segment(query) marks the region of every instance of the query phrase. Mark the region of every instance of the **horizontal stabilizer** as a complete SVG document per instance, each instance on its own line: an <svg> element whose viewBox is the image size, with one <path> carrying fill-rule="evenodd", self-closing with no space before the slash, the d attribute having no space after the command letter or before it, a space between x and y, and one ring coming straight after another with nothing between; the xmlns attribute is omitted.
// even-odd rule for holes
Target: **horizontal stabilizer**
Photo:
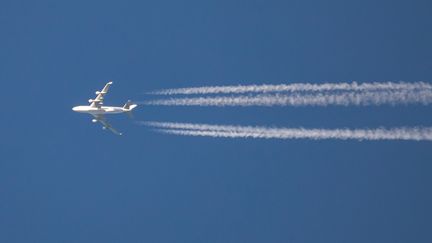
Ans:
<svg viewBox="0 0 432 243"><path fill-rule="evenodd" d="M137 105L137 104L132 103L129 99L128 101L123 107L123 109L130 111L131 111L138 106Z"/></svg>

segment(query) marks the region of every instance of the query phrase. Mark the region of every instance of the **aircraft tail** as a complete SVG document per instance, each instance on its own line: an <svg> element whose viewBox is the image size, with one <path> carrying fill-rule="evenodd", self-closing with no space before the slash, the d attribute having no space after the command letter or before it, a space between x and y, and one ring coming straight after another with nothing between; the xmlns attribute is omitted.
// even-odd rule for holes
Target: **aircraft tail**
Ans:
<svg viewBox="0 0 432 243"><path fill-rule="evenodd" d="M131 111L138 106L130 101L132 100L128 100L127 103L123 106L123 110L124 109Z"/></svg>
<svg viewBox="0 0 432 243"><path fill-rule="evenodd" d="M123 109L127 110L126 111L126 113L130 118L134 119L133 118L132 110L138 106L138 105L131 102L131 100L128 100L124 106L123 105Z"/></svg>

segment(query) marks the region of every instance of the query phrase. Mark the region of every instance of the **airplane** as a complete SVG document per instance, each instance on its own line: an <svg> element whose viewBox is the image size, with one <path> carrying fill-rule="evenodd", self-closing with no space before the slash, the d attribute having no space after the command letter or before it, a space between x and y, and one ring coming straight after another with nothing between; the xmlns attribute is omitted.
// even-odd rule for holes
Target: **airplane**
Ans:
<svg viewBox="0 0 432 243"><path fill-rule="evenodd" d="M76 106L72 108L73 111L81 113L86 113L91 115L95 118L91 120L93 123L100 122L103 126L102 125L103 130L108 129L112 132L117 135L123 135L112 127L106 120L104 116L106 114L112 114L125 113L132 117L132 110L138 106L129 100L123 107L103 106L104 98L113 82L109 81L104 87L101 91L96 91L95 94L97 95L95 99L90 99L88 102L91 104L88 106Z"/></svg>

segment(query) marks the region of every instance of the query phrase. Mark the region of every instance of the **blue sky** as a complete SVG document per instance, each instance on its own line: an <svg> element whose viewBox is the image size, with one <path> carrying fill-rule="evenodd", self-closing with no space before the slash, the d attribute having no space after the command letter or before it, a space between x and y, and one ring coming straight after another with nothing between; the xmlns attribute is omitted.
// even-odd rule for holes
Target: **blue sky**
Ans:
<svg viewBox="0 0 432 243"><path fill-rule="evenodd" d="M189 86L303 82L374 81L432 81L432 4L428 1L316 1L77 1L7 1L0 2L0 74L2 111L0 149L0 242L320 242L431 242L432 197L431 192L432 151L430 142L386 141L373 142L341 141L222 139L172 136L155 133L135 124L125 116L112 116L110 122L126 135L119 137L104 131L86 115L73 113L70 107L86 103L109 79L114 82L106 104L122 104L128 99L139 101L149 99L144 93L157 89ZM280 107L219 108L209 107L137 107L136 120L145 120L318 128L359 127L432 126L431 106L409 106L300 108Z"/></svg>

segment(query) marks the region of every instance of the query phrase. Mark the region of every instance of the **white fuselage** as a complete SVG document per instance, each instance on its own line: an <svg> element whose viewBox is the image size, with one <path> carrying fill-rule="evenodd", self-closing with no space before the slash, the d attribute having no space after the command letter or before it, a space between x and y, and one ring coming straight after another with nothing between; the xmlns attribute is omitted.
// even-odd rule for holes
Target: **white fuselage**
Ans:
<svg viewBox="0 0 432 243"><path fill-rule="evenodd" d="M121 107L103 106L99 107L101 108L96 107L86 106L77 106L72 108L73 111L81 113L87 113L93 115L99 115L112 114L116 114L125 112L130 111Z"/></svg>

